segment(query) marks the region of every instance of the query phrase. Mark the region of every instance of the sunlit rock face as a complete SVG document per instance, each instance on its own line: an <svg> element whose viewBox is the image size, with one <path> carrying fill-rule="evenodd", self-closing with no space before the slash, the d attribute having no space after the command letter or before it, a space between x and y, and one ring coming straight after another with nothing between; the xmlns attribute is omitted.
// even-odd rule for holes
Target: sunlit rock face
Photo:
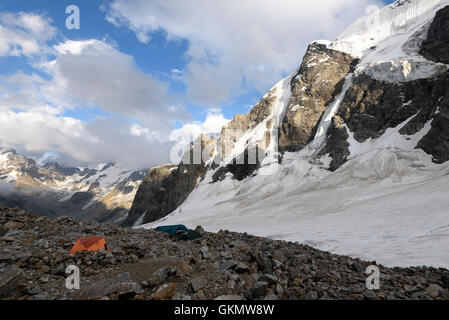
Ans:
<svg viewBox="0 0 449 320"><path fill-rule="evenodd" d="M297 72L293 77L291 83L291 96L280 131L279 147L281 150L294 151L300 150L312 139L319 121L326 107L341 90L345 76L352 71L358 60L344 53L329 49L325 44L316 43L312 43L308 49L301 66Z"/></svg>

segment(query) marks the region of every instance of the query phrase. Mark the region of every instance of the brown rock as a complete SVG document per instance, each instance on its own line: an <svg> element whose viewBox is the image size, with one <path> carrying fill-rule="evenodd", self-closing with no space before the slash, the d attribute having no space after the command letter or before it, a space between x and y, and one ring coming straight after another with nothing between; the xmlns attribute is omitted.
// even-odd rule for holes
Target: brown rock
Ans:
<svg viewBox="0 0 449 320"><path fill-rule="evenodd" d="M4 226L8 228L9 229L13 230L22 228L24 225L23 223L12 221L8 221L10 222L7 222Z"/></svg>
<svg viewBox="0 0 449 320"><path fill-rule="evenodd" d="M177 283L169 283L171 284L167 284L158 289L154 295L150 298L153 300L169 300L172 298L176 291L176 289L178 285Z"/></svg>
<svg viewBox="0 0 449 320"><path fill-rule="evenodd" d="M314 134L314 130L327 106L331 103L335 94L342 90L342 81L348 72L350 72L355 62L354 58L347 54L329 49L325 46L317 43L312 43L309 47L298 72L292 79L291 84L291 89L292 93L283 123L280 131L279 142L280 150L296 151L304 147Z"/></svg>
<svg viewBox="0 0 449 320"><path fill-rule="evenodd" d="M177 266L176 272L177 276L181 277L190 275L193 272L193 268L186 262L184 260L180 260Z"/></svg>

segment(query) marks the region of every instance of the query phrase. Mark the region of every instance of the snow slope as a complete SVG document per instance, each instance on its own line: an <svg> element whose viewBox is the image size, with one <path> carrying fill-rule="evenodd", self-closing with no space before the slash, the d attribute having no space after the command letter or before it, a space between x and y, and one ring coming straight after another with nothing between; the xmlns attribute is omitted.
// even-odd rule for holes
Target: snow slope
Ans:
<svg viewBox="0 0 449 320"><path fill-rule="evenodd" d="M255 128L247 130L244 134L235 144L231 152L221 163L222 167L228 164L235 158L242 154L248 146L254 146L265 138L266 132L269 131L270 135L270 142L266 149L267 156L264 160L264 165L269 165L275 162L277 163L278 152L277 147L278 129L284 118L288 105L291 94L290 83L295 72L278 82L264 97L265 99L268 94L273 94L276 98L271 114L255 127ZM266 127L270 124L269 128Z"/></svg>
<svg viewBox="0 0 449 320"><path fill-rule="evenodd" d="M252 179L241 182L229 179L215 184L202 183L178 210L160 221L144 226L149 229L160 225L181 223L193 228L199 225L210 231L225 229L290 241L297 241L324 250L370 260L374 259L387 266L431 265L449 268L449 252L441 249L449 246L449 217L447 197L449 193L449 164L439 165L432 163L431 157L420 150L410 150L410 146L417 142L428 129L427 127L413 137L401 136L398 132L400 127L390 130L383 137L360 144L351 139L351 160L335 172L330 172L308 161L297 153L290 153L274 176L257 176Z"/></svg>
<svg viewBox="0 0 449 320"><path fill-rule="evenodd" d="M431 122L413 136L400 135L399 131L410 119L395 128L390 128L381 137L358 143L349 131L350 155L347 162L335 172L328 171L330 156L316 157L326 135L331 120L338 110L346 91L352 82L352 75L348 74L342 92L327 108L319 126L315 139L299 152L284 154L283 161L274 171L262 166L256 176L240 182L229 177L220 182L211 184L213 171L209 171L204 179L177 210L161 220L141 227L148 228L170 224L184 224L192 228L200 225L211 232L225 229L307 244L323 250L379 262L388 266L430 265L449 268L449 252L443 249L449 245L449 213L447 197L449 193L449 163L439 165L432 162L432 156L414 147L430 129ZM419 45L438 9L449 4L449 0L400 0L378 12L373 24L373 15L360 19L333 43L319 41L331 48L346 52L361 59L353 76L364 72L377 79L389 82L400 82L430 77L442 71L447 72L447 66L429 61L418 55ZM275 119L284 114L290 94L285 85L291 81L291 75L277 85L277 103L270 118ZM265 123L249 132L237 143L233 155L243 153L245 140L254 135L263 136ZM271 130L275 130L281 121L276 121Z"/></svg>

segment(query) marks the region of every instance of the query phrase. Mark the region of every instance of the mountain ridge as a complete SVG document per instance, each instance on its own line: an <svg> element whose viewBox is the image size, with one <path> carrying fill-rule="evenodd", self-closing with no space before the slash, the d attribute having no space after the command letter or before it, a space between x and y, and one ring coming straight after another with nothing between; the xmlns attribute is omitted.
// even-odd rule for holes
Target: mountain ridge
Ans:
<svg viewBox="0 0 449 320"><path fill-rule="evenodd" d="M83 218L120 223L126 217L138 187L144 176L145 170L135 171L121 169L113 164L104 164L97 169L64 167L55 162L47 162L41 165L34 160L18 154L14 149L0 150L0 179L7 188L3 197L0 193L0 204L34 210L41 215L50 216L57 216L66 215Z"/></svg>
<svg viewBox="0 0 449 320"><path fill-rule="evenodd" d="M449 153L449 89L448 65L444 64L444 50L432 51L442 40L437 26L447 26L448 1L414 0L396 2L375 13L377 24L366 25L374 15L360 19L334 42L318 41L311 44L299 69L278 83L249 114L236 116L223 131L212 159L221 159L215 163L204 163L205 173L193 190L184 190L186 200L179 206L171 206L172 214L142 227L151 228L163 224L183 223L191 227L201 225L214 232L223 228L272 238L313 244L320 249L367 258L374 257L389 265L428 264L446 266L448 260L433 248L433 241L437 236L441 243L448 243L449 237L446 220L445 198ZM236 165L231 159L247 158L256 146L265 154L256 164ZM242 129L244 133L228 141L225 129ZM127 218L134 224L144 211ZM152 181L146 178L140 188L148 188ZM438 57L439 61L425 58L425 52ZM141 221L149 222L152 208ZM145 202L133 204L145 210ZM280 144L273 143L278 136Z"/></svg>

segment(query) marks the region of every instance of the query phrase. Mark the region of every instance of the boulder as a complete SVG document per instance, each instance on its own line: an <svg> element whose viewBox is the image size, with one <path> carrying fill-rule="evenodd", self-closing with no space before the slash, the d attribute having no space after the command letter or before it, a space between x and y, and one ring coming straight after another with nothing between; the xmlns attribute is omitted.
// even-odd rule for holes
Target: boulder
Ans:
<svg viewBox="0 0 449 320"><path fill-rule="evenodd" d="M103 279L96 282L82 289L74 294L73 299L76 300L97 300L110 295L118 292L122 283L132 283L129 273L125 273L117 276L117 277L110 279Z"/></svg>
<svg viewBox="0 0 449 320"><path fill-rule="evenodd" d="M208 278L204 276L200 276L195 278L190 281L190 284L194 292L196 292L203 288L207 285L208 282Z"/></svg>
<svg viewBox="0 0 449 320"><path fill-rule="evenodd" d="M178 285L177 283L170 283L161 287L152 295L151 299L154 300L168 300L172 299L172 298L176 292L176 289Z"/></svg>
<svg viewBox="0 0 449 320"><path fill-rule="evenodd" d="M18 293L17 285L21 277L22 272L19 268L15 267L10 267L0 271L0 299L14 298Z"/></svg>

